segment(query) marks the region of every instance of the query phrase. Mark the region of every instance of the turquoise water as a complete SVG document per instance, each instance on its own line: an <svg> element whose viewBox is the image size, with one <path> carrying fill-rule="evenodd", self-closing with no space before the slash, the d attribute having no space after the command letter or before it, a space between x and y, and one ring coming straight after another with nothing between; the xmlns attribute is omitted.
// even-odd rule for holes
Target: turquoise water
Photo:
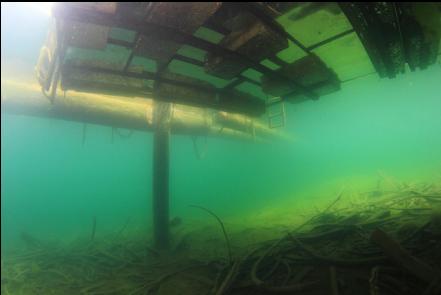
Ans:
<svg viewBox="0 0 441 295"><path fill-rule="evenodd" d="M205 147L203 138L199 138L199 143L206 152L206 157L200 161L196 156L191 139L187 136L173 135L171 140L170 181L171 216L180 216L184 219L203 215L188 207L189 204L202 205L213 210L226 220L274 208L307 196L305 192L318 190L332 182L351 181L362 179L375 185L380 170L399 179L416 180L439 180L441 168L441 65L437 63L426 70L401 75L391 81L371 76L345 83L341 91L324 97L319 100L295 105L287 104L287 125L284 130L296 136L295 142L274 142L266 144L248 143L209 137ZM151 224L152 134L135 131L129 139L115 136L112 143L112 128L88 124L83 144L83 124L49 119L1 114L1 186L2 244L12 248L22 230L42 239L61 239L89 232L93 217L97 217L97 236L120 227L130 217L132 227L149 228ZM18 9L10 8L7 13L2 4L2 70L18 60L27 69L32 69L38 55L38 50L46 35L48 17L38 14L24 18ZM12 21L16 24L13 31L7 30Z"/></svg>
<svg viewBox="0 0 441 295"><path fill-rule="evenodd" d="M171 215L193 215L187 204L200 204L211 208L223 216L239 214L243 211L264 210L267 204L276 204L284 198L296 198L297 193L338 177L371 176L374 183L376 170L383 170L394 176L422 178L439 175L441 164L441 86L439 82L441 71L440 67L433 67L427 71L409 74L390 81L371 78L352 82L344 86L342 91L313 102L287 106L287 130L296 136L296 142L263 144L245 143L213 138L207 138L205 159L200 160L196 157L191 139L187 136L171 136L171 173L170 177ZM82 140L83 124L2 114L1 146L2 242L6 242L22 230L32 232L39 236L63 235L90 227L92 216L97 216L99 227L110 229L123 223L130 215L140 224L151 222L152 135L136 131L129 139L116 137L111 144L111 128L88 124L84 146ZM203 147L203 139L198 143Z"/></svg>

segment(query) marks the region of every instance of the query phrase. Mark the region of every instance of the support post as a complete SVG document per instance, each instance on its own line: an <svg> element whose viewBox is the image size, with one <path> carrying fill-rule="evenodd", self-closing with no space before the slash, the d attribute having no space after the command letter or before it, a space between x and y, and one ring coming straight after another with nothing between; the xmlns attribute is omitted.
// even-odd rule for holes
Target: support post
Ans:
<svg viewBox="0 0 441 295"><path fill-rule="evenodd" d="M154 115L155 127L153 139L153 223L154 242L156 249L165 250L169 247L169 150L170 130L169 126L170 110L171 105L172 104L154 101Z"/></svg>

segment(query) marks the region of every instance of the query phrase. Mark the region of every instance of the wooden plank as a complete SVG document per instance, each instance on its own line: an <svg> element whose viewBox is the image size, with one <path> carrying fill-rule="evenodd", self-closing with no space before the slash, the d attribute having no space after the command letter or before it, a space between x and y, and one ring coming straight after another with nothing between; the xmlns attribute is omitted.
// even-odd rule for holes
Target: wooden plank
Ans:
<svg viewBox="0 0 441 295"><path fill-rule="evenodd" d="M104 85L106 80L115 81L122 81L121 87L130 87L124 84L124 79L135 79L140 82L144 80L154 80L160 83L168 85L181 93L166 98L165 92L159 98L163 100L202 107L208 107L221 110L231 111L254 116L258 116L264 114L265 110L265 103L256 97L236 91L223 91L201 81L180 75L174 74L174 76L158 76L154 73L144 71L139 73L131 72L124 73L120 71L87 66L78 66L70 65L63 70L64 82L63 86L68 89L93 91L94 84L98 86L97 92L108 87ZM143 88L134 88L134 91L142 92ZM69 77L81 77L77 78L69 80ZM117 82L113 82L108 85L110 87ZM167 89L160 88L165 91Z"/></svg>
<svg viewBox="0 0 441 295"><path fill-rule="evenodd" d="M267 25L271 27L272 29L285 38L286 38L292 42L308 55L313 53L305 46L293 36L284 30L283 26L282 26L276 21L274 19L268 11L266 7L259 3L253 3L249 2L249 3L244 4L247 10L252 13Z"/></svg>
<svg viewBox="0 0 441 295"><path fill-rule="evenodd" d="M280 51L288 47L288 41L283 37L279 35L269 26L260 21L253 14L246 12L240 12L234 17L230 19L232 31L220 41L219 46L223 47L240 54L257 63L274 55ZM205 68L208 73L224 79L232 79L248 68L250 66L243 59L227 55L210 52L207 56Z"/></svg>
<svg viewBox="0 0 441 295"><path fill-rule="evenodd" d="M340 83L335 73L329 68L317 57L313 55L306 56L294 62L279 69L278 71L282 72L286 75L290 75L297 83L314 90L315 93L320 93L321 95L333 92L340 89ZM279 96L291 99L296 96L303 96L301 92L282 81L276 80L264 75L262 79L262 86L265 92L275 96Z"/></svg>

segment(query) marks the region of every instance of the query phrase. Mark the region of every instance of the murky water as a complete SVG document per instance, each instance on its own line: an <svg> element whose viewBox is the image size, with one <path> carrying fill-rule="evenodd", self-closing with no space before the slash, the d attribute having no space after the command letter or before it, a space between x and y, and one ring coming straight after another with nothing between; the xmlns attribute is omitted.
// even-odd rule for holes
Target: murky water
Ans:
<svg viewBox="0 0 441 295"><path fill-rule="evenodd" d="M276 239L310 217L321 212L342 192L340 209L357 203L361 207L386 197L392 191L398 195L407 189L430 197L436 201L417 205L429 210L438 206L441 178L441 67L439 62L426 70L406 73L394 79L380 79L374 75L343 83L341 91L323 97L319 100L295 104L286 103L286 125L282 130L293 135L294 140L259 143L201 136L196 139L196 146L205 156L200 159L192 137L187 135L172 135L170 145L170 212L173 247L185 257L197 257L204 261L226 256L223 233L215 219L206 212L188 205L202 206L214 212L224 223L234 253L242 253L243 249L262 241ZM151 258L136 258L141 254L150 255L152 232L152 133L119 129L116 133L112 127L53 119L14 115L1 112L1 192L2 294L53 294L111 294L111 290L90 283L113 281L108 286L123 286L119 294L135 294L128 291L143 287L141 283L118 276L120 261L133 263L130 274L146 277L157 269L136 268L137 263L153 263ZM46 37L50 18L43 9L24 4L2 4L2 101L5 80L30 81L39 50ZM35 260L17 260L15 268L4 268L3 263L15 263L7 258L34 252ZM183 259L164 254L170 264ZM175 294L164 285L158 290L164 294ZM103 268L107 261L113 271L111 276ZM54 256L37 254L50 248ZM91 239L96 242L95 251L89 248ZM122 244L131 250L125 252L117 247ZM45 266L53 270L51 274L44 273ZM339 219L322 222L334 225ZM429 214L417 219L422 223ZM371 218L361 214L363 221Z"/></svg>

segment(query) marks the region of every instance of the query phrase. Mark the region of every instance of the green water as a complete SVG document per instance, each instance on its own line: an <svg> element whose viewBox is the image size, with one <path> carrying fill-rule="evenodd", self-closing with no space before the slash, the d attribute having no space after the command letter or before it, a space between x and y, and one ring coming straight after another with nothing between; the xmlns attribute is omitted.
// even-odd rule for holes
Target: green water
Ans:
<svg viewBox="0 0 441 295"><path fill-rule="evenodd" d="M290 210L285 204L312 202L319 196L332 198L342 183L354 186L370 184L373 188L378 180L378 170L401 180L416 181L439 181L441 174L441 70L439 62L426 70L403 74L392 80L378 78L374 75L342 84L342 91L323 97L318 101L310 101L295 105L287 104L287 124L284 130L296 136L294 142L274 142L266 144L248 143L209 137L204 145L204 138L199 138L199 143L206 152L205 159L197 159L191 138L174 134L171 139L170 162L170 183L171 217L178 216L185 220L204 218L205 214L187 206L193 204L210 208L227 222L261 214L269 210ZM2 249L13 248L20 244L20 232L27 232L40 239L66 239L89 233L93 217L97 218L97 237L114 231L131 218L130 227L145 229L145 236L151 235L152 163L152 134L135 131L128 139L115 135L112 143L112 128L88 124L83 144L83 124L56 120L1 114L1 209ZM19 9L11 7L6 13L2 3L2 71L12 65L32 71L47 30L47 18L40 14L23 16ZM278 221L272 218L267 224Z"/></svg>

